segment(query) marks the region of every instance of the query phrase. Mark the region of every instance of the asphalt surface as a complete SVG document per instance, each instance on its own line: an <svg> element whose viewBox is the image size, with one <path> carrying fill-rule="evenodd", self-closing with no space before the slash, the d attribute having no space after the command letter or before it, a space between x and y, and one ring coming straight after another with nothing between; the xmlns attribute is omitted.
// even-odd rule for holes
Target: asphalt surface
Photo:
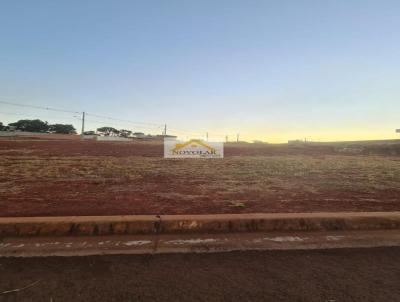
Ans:
<svg viewBox="0 0 400 302"><path fill-rule="evenodd" d="M196 254L122 255L70 257L0 258L0 301L86 301L256 301L321 301L325 302L352 301L400 301L400 247L381 248L312 250L262 251L248 251L224 253Z"/></svg>

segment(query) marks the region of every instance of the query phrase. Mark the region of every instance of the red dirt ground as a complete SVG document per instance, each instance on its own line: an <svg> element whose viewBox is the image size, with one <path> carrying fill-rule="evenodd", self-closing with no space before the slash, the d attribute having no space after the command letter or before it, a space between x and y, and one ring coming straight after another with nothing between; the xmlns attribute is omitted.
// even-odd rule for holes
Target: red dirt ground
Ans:
<svg viewBox="0 0 400 302"><path fill-rule="evenodd" d="M220 160L166 160L162 158L163 148L160 143L148 142L127 143L84 141L0 141L0 216L53 216L76 215L163 214L246 213L257 212L309 212L332 211L400 211L400 156L368 156L343 152L334 145L302 145L298 146L278 145L227 144L225 150L226 159Z"/></svg>
<svg viewBox="0 0 400 302"><path fill-rule="evenodd" d="M147 141L129 142L108 142L86 141L53 141L37 140L33 141L23 140L5 140L0 142L0 154L5 155L25 155L56 156L106 156L121 157L132 156L163 157L163 146L162 142L151 142ZM287 155L291 154L304 155L320 155L337 154L333 146L315 146L301 145L297 146L260 144L251 144L243 143L239 144L229 143L225 145L224 156L230 156Z"/></svg>

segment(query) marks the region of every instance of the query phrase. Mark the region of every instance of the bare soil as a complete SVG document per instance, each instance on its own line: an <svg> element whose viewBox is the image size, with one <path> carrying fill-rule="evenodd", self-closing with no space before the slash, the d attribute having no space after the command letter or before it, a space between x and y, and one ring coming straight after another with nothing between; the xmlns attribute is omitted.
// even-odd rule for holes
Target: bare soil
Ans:
<svg viewBox="0 0 400 302"><path fill-rule="evenodd" d="M366 249L311 250L285 251L253 251L209 254L179 254L72 257L20 258L0 258L0 298L0 302L47 301L80 302L107 301L259 301L340 302L373 302L380 301L391 302L400 301L400 248L371 248ZM5 291L24 288L29 285L33 285L17 292L1 294Z"/></svg>
<svg viewBox="0 0 400 302"><path fill-rule="evenodd" d="M248 213L261 212L267 213L286 212L385 211L400 211L400 156L391 155L392 150L397 150L397 144L387 149L380 146L370 146L363 148L335 145L304 145L298 146L280 145L226 144L224 159L184 160L162 159L163 146L158 142L145 142L45 141L0 141L0 216L53 216L76 215L169 214ZM377 154L365 155L366 150L375 150L380 150ZM382 150L389 150L389 154L379 155Z"/></svg>

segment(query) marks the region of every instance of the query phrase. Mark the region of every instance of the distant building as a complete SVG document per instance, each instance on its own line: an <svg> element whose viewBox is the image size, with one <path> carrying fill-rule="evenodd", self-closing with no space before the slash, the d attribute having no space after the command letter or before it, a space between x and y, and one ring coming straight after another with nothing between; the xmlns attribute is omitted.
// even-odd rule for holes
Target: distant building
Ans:
<svg viewBox="0 0 400 302"><path fill-rule="evenodd" d="M171 139L175 139L178 137L176 136L163 134L161 135L156 135L155 138L158 139L164 139L166 138Z"/></svg>
<svg viewBox="0 0 400 302"><path fill-rule="evenodd" d="M132 138L137 139L155 140L161 140L165 138L176 139L177 137L178 136L168 135L155 135L147 134L147 135L141 132L136 132L132 134Z"/></svg>
<svg viewBox="0 0 400 302"><path fill-rule="evenodd" d="M99 141L132 141L131 139L123 137L115 136L96 136L96 140Z"/></svg>
<svg viewBox="0 0 400 302"><path fill-rule="evenodd" d="M306 141L300 140L288 140L288 144L304 144L305 142Z"/></svg>
<svg viewBox="0 0 400 302"><path fill-rule="evenodd" d="M137 138L144 138L147 136L142 132L134 132L133 134L132 132L132 137Z"/></svg>
<svg viewBox="0 0 400 302"><path fill-rule="evenodd" d="M91 135L95 136L96 135L97 137L98 133L97 135L95 131L86 131L85 130L84 135Z"/></svg>

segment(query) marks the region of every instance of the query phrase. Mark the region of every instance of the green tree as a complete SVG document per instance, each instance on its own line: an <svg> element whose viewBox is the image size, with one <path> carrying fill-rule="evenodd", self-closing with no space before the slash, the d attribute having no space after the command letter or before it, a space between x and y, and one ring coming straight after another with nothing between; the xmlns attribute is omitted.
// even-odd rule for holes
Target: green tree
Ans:
<svg viewBox="0 0 400 302"><path fill-rule="evenodd" d="M49 125L49 131L52 132L59 134L74 134L76 133L75 129L76 130L71 124L52 124L54 125Z"/></svg>
<svg viewBox="0 0 400 302"><path fill-rule="evenodd" d="M8 126L15 126L17 130L32 132L44 132L48 131L49 127L48 123L37 119L34 120L20 120L16 122L8 124L10 125Z"/></svg>
<svg viewBox="0 0 400 302"><path fill-rule="evenodd" d="M116 129L112 127L100 127L102 128L98 128L97 131L98 132L101 134L103 134L105 136L114 136L119 134L119 131Z"/></svg>

